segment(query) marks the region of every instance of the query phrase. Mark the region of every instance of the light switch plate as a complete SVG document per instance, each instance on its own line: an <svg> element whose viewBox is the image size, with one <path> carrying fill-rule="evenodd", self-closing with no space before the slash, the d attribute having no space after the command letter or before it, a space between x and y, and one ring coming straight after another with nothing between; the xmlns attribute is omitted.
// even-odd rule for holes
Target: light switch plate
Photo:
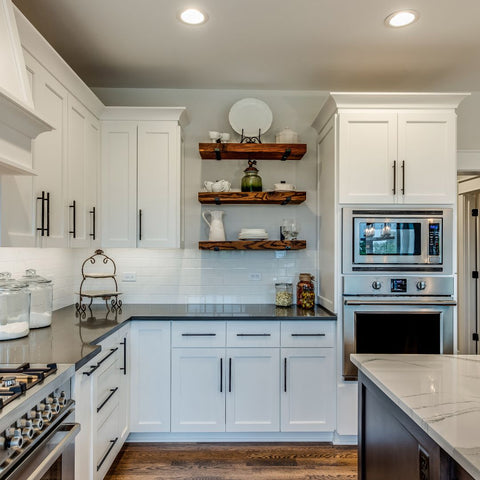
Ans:
<svg viewBox="0 0 480 480"><path fill-rule="evenodd" d="M136 272L124 272L122 275L122 281L125 282L136 282Z"/></svg>

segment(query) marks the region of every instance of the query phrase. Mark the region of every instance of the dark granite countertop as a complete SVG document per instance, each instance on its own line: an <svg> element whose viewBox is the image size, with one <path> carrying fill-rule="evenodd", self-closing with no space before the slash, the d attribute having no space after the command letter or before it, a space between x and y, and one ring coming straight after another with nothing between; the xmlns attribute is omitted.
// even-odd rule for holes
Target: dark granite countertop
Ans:
<svg viewBox="0 0 480 480"><path fill-rule="evenodd" d="M29 336L21 339L0 342L0 363L8 363L15 364L24 362L37 363L60 363L75 364L77 369L94 357L102 349L97 344L126 322L132 320L268 320L336 320L336 316L320 307L308 311L294 307L286 308L265 304L233 304L229 305L215 304L153 304L145 305L130 304L123 305L121 313L108 313L104 305L94 305L91 312L87 309L85 318L81 319L76 315L75 306L70 306L53 312L52 326L31 331Z"/></svg>

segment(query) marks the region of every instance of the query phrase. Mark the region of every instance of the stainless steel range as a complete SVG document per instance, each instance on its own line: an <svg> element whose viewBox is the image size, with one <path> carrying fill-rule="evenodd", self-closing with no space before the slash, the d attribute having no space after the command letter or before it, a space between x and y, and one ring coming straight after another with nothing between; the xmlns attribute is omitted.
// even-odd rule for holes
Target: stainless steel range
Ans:
<svg viewBox="0 0 480 480"><path fill-rule="evenodd" d="M45 365L31 365L27 363L18 366L0 365L0 480L74 480L74 438L80 429L79 425L74 423L74 403L70 398L70 380L74 373L74 366L53 364Z"/></svg>
<svg viewBox="0 0 480 480"><path fill-rule="evenodd" d="M450 276L419 276L406 274L374 275L355 274L344 276L343 297L343 330L344 348L343 375L345 380L357 380L357 370L350 360L350 353L396 353L437 354L454 353L454 310L456 303L453 299L454 287L454 279Z"/></svg>

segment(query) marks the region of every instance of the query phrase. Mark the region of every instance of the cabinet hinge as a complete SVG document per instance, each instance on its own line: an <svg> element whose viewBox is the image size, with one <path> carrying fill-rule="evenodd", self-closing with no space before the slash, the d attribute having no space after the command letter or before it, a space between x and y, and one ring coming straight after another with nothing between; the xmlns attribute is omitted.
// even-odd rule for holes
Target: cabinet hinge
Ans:
<svg viewBox="0 0 480 480"><path fill-rule="evenodd" d="M479 209L472 209L472 217L478 217L479 215Z"/></svg>
<svg viewBox="0 0 480 480"><path fill-rule="evenodd" d="M479 277L479 272L477 271L472 271L472 278L474 279L478 279Z"/></svg>
<svg viewBox="0 0 480 480"><path fill-rule="evenodd" d="M472 340L475 341L479 341L479 334L477 333L473 333L472 336Z"/></svg>

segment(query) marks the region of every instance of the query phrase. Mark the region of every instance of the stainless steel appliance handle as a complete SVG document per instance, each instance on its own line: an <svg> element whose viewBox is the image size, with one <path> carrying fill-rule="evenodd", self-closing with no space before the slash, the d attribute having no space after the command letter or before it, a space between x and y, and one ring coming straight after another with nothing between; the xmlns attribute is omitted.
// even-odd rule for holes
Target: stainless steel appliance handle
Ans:
<svg viewBox="0 0 480 480"><path fill-rule="evenodd" d="M392 305L399 306L410 305L427 306L431 305L444 306L454 306L458 303L454 300L400 300L355 300L351 300L344 300L344 305Z"/></svg>
<svg viewBox="0 0 480 480"><path fill-rule="evenodd" d="M71 441L80 431L80 424L76 423L71 424L62 424L62 428L68 429L68 433L45 458L42 462L25 480L40 480L48 470L57 458L62 454L66 447Z"/></svg>

